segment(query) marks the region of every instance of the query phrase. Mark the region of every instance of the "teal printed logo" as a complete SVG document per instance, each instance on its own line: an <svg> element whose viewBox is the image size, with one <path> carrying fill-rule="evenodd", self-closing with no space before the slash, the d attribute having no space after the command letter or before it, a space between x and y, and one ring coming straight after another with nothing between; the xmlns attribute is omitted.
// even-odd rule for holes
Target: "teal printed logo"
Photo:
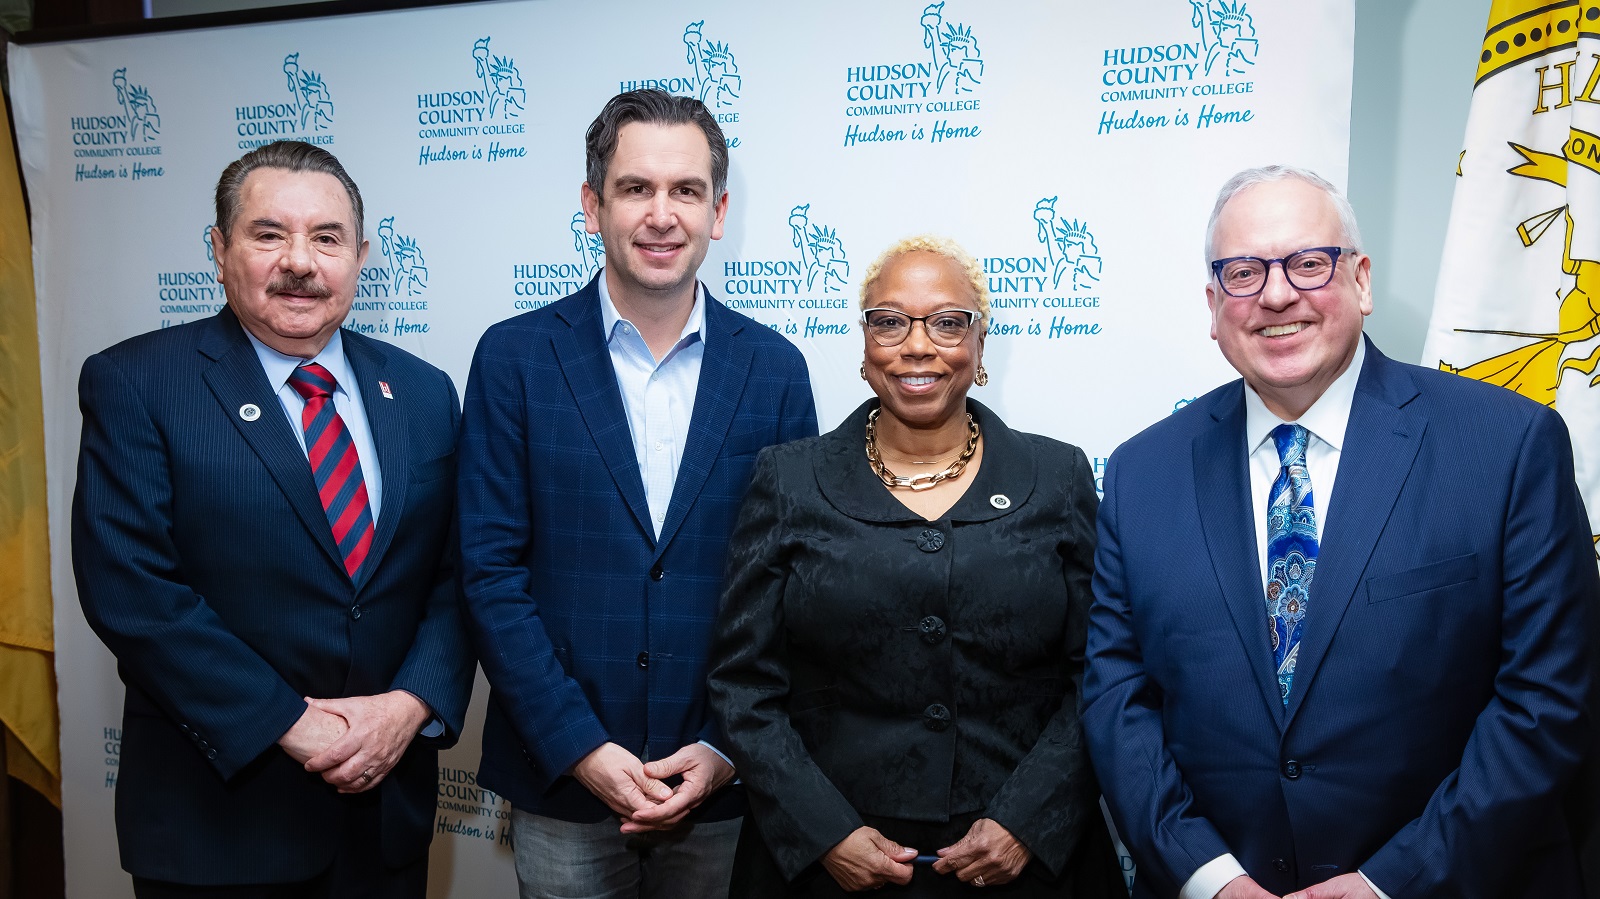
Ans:
<svg viewBox="0 0 1600 899"><path fill-rule="evenodd" d="M1095 239L1085 222L1058 220L1055 208L1058 196L1040 199L1034 210L1034 217L1037 223L1037 239L1046 245L1052 273L1052 287L1059 290L1067 275L1071 274L1070 285L1074 292L1091 287L1100 280L1103 262L1099 254Z"/></svg>
<svg viewBox="0 0 1600 899"><path fill-rule="evenodd" d="M730 42L709 39L705 32L705 19L687 23L681 35L685 62L690 69L686 74L618 81L618 92L625 92L640 89L655 89L678 95L695 97L706 105L724 131L727 147L734 148L740 146L740 138L730 133L730 126L740 122L740 113L734 108L743 95L744 83Z"/></svg>
<svg viewBox="0 0 1600 899"><path fill-rule="evenodd" d="M151 93L145 86L131 82L125 66L112 72L111 81L120 114L69 116L73 159L96 161L76 164L74 182L124 180L136 181L164 175L164 167L153 164L163 151L156 141L161 129L161 119ZM124 161L112 164L113 158Z"/></svg>
<svg viewBox="0 0 1600 899"><path fill-rule="evenodd" d="M475 43L473 53L477 75L482 80L487 101L488 117L492 119L498 117L507 119L518 118L525 108L526 94L520 72L511 57L491 56L488 49L491 38L485 37Z"/></svg>
<svg viewBox="0 0 1600 899"><path fill-rule="evenodd" d="M378 232L381 244L381 250L388 263L392 279L390 295L397 297L402 295L415 296L420 294L427 288L428 272L423 255L415 240L409 236L397 234L394 227L395 216L389 216L380 221Z"/></svg>
<svg viewBox="0 0 1600 899"><path fill-rule="evenodd" d="M820 288L825 293L835 293L843 289L849 276L849 263L842 243L832 227L812 226L809 221L810 204L796 205L791 211L789 222L793 234L792 245L799 249L805 272L807 289L814 291Z"/></svg>
<svg viewBox="0 0 1600 899"><path fill-rule="evenodd" d="M880 64L847 66L845 74L846 119L876 118L874 123L847 122L843 143L847 149L908 142L940 143L978 138L982 133L982 125L972 122L970 115L979 111L982 103L977 94L982 84L986 63L974 31L968 24L945 20L946 1L926 5L921 14L922 47L928 54L921 60L908 62L902 59ZM929 112L935 115L906 120ZM913 55L906 44L905 55Z"/></svg>
<svg viewBox="0 0 1600 899"><path fill-rule="evenodd" d="M848 286L851 265L843 242L834 228L811 220L812 203L794 205L789 212L790 243L795 252L791 257L724 262L721 300L729 307L753 316L764 324L792 338L842 337L854 333L852 299L842 294Z"/></svg>
<svg viewBox="0 0 1600 899"><path fill-rule="evenodd" d="M287 78L288 90L293 98L301 131L323 131L332 127L334 108L328 86L318 72L300 69L298 52L285 56L282 68Z"/></svg>
<svg viewBox="0 0 1600 899"><path fill-rule="evenodd" d="M334 143L333 127L335 110L330 87L320 73L301 66L301 55L297 52L283 56L281 70L288 95L287 100L235 107L235 130L238 138L237 147L242 150L249 150L280 140L296 140L328 147Z"/></svg>
<svg viewBox="0 0 1600 899"><path fill-rule="evenodd" d="M730 106L738 97L743 82L729 44L706 40L702 33L704 19L687 25L682 37L686 47L686 60L695 71L698 83L697 96L708 108L715 110Z"/></svg>
<svg viewBox="0 0 1600 899"><path fill-rule="evenodd" d="M599 234L589 234L587 231L585 214L581 210L572 217L570 225L574 240L574 248L578 253L582 262L582 273L585 281L592 277L603 267L605 260L605 250L602 238Z"/></svg>
<svg viewBox="0 0 1600 899"><path fill-rule="evenodd" d="M923 46L931 51L933 64L937 73L935 83L937 93L943 95L948 91L956 95L971 93L981 82L984 64L977 42L970 28L962 24L943 22L944 1L926 6L920 19L924 31Z"/></svg>
<svg viewBox="0 0 1600 899"><path fill-rule="evenodd" d="M572 248L576 254L576 261L531 263L517 263L512 266L514 309L522 311L538 309L558 299L581 289L600 271L605 262L605 249L600 235L588 233L585 216L581 210L572 215L569 221Z"/></svg>
<svg viewBox="0 0 1600 899"><path fill-rule="evenodd" d="M1207 98L1223 98L1248 102L1255 82L1239 78L1252 72L1261 48L1255 25L1244 0L1187 0L1190 10L1190 28L1199 30L1199 41L1185 39L1103 50L1099 100L1104 104L1137 104L1124 111L1105 109L1100 115L1096 134L1106 135L1121 131L1175 128L1205 129L1254 121L1254 110L1244 106L1226 106Z"/></svg>
<svg viewBox="0 0 1600 899"><path fill-rule="evenodd" d="M1233 77L1245 73L1246 67L1255 65L1259 47L1252 16L1247 12L1244 0L1208 0L1188 0L1192 9L1191 26L1200 29L1203 45L1206 51L1204 69L1207 76L1218 74ZM1222 63L1221 72L1217 71L1218 62Z"/></svg>
<svg viewBox="0 0 1600 899"><path fill-rule="evenodd" d="M128 136L129 141L153 141L159 133L160 119L153 101L147 89L141 85L130 85L126 76L126 68L116 69L112 78L118 100L129 123Z"/></svg>
<svg viewBox="0 0 1600 899"><path fill-rule="evenodd" d="M525 125L518 120L526 110L526 91L520 71L511 57L493 54L490 50L491 37L482 37L473 44L472 55L477 85L469 89L442 90L417 94L418 137L426 141L445 139L441 144L425 143L419 149L418 166L474 160L491 162L526 157L527 149L518 142L502 144L500 138L525 135ZM450 139L491 137L487 144Z"/></svg>
<svg viewBox="0 0 1600 899"><path fill-rule="evenodd" d="M204 269L192 270L177 269L157 272L155 282L159 327L163 328L220 312L226 300L222 286L215 276L215 261L210 239L211 224L202 225L200 235L207 264ZM193 258L196 263L200 257L196 254Z"/></svg>
<svg viewBox="0 0 1600 899"><path fill-rule="evenodd" d="M1097 293L1103 274L1104 261L1088 221L1058 213L1059 195L1039 198L1032 211L1034 242L1043 247L1017 255L992 255L979 258L991 293L991 318L987 334L992 337L1023 337L1050 340L1101 335L1103 325L1092 318L1102 306L1103 297Z"/></svg>

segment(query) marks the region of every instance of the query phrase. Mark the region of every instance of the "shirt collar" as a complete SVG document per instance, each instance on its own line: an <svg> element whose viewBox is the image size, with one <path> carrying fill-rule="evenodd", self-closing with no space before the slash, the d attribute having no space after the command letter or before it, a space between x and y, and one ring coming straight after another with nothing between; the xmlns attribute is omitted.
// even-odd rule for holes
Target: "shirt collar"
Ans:
<svg viewBox="0 0 1600 899"><path fill-rule="evenodd" d="M602 268L598 280L598 290L600 299L603 333L608 344L615 336L617 323L624 321L610 296L604 269ZM703 285L697 280L695 285L694 302L689 316L676 344L682 344L685 338L696 335L703 344L705 337L705 329L704 292ZM629 323L637 332L637 326L630 322Z"/></svg>
<svg viewBox="0 0 1600 899"><path fill-rule="evenodd" d="M316 356L309 360L284 354L266 345L247 329L243 329L253 347L274 392L278 392L284 387L293 371L302 364L312 362L322 365L337 382L337 391L350 395L346 387L354 377L342 348L342 333L336 329L327 345Z"/></svg>
<svg viewBox="0 0 1600 899"><path fill-rule="evenodd" d="M1297 421L1309 431L1337 451L1341 451L1356 388L1365 356L1365 340L1363 336L1358 342L1355 354L1345 370ZM1254 453L1270 436L1273 429L1285 422L1269 410L1254 389L1246 383L1244 393L1246 412L1246 444L1248 453Z"/></svg>

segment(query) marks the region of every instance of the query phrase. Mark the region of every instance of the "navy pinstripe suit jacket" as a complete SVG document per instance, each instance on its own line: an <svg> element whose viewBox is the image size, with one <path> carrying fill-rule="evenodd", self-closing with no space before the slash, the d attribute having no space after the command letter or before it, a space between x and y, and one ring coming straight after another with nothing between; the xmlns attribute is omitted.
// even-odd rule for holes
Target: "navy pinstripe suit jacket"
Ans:
<svg viewBox="0 0 1600 899"><path fill-rule="evenodd" d="M546 307L491 326L478 345L466 392L459 479L462 568L468 617L491 688L479 781L525 810L573 821L601 821L610 811L565 772L589 752L610 740L645 758L662 758L701 738L719 744L707 711L706 674L729 537L760 448L817 433L814 403L804 360L796 348L770 329L706 297L705 352L687 442L659 540L655 536L619 388L604 338L597 285L593 281L582 290ZM741 814L739 797L726 790L696 811L706 820Z"/></svg>
<svg viewBox="0 0 1600 899"><path fill-rule="evenodd" d="M237 318L226 309L216 317L135 337L87 359L79 382L83 432L72 518L74 569L86 618L116 657L127 686L115 816L123 867L137 876L183 883L217 884L296 881L314 876L333 860L350 802L381 802L383 859L396 866L425 853L432 831L439 747L453 742L462 725L474 671L454 583L452 520L457 399L448 376L404 351L346 330L344 350L360 385L384 480L383 504L366 570L355 584L343 569L305 456ZM306 708L302 698L370 695L403 688L423 699L447 727L441 739L416 739L373 796L343 797L274 744ZM260 409L249 421L240 411L248 403ZM388 383L394 399L385 399L377 381Z"/></svg>

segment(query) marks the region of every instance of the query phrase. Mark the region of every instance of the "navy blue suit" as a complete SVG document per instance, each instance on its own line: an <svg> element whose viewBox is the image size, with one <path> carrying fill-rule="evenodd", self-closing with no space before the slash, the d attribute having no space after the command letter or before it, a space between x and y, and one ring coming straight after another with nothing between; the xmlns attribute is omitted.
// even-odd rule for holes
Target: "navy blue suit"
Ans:
<svg viewBox="0 0 1600 899"><path fill-rule="evenodd" d="M1571 833L1561 811L1561 793L1592 743L1592 644L1600 585L1566 428L1555 412L1499 388L1389 360L1367 345L1320 547L1298 667L1285 709L1273 673L1260 561L1253 536L1265 513L1250 507L1242 381L1219 388L1124 444L1110 458L1100 516L1083 719L1111 813L1138 866L1135 897L1172 896L1199 866L1230 851L1262 887L1277 896L1358 869L1394 899L1448 897L1573 897L1580 889Z"/></svg>
<svg viewBox="0 0 1600 899"><path fill-rule="evenodd" d="M699 739L721 745L707 709L706 674L730 534L759 449L817 433L814 403L803 357L783 336L705 296L705 352L687 440L660 538L655 534L616 375L605 343L597 282L546 307L494 325L479 342L466 392L459 487L463 579L469 620L491 688L479 781L525 811L570 821L597 822L613 813L565 772L608 740L644 758L660 759ZM704 821L743 814L736 791L726 790L694 812Z"/></svg>
<svg viewBox="0 0 1600 899"><path fill-rule="evenodd" d="M304 451L237 318L227 310L212 318L135 337L87 359L79 383L83 433L72 519L74 568L85 617L117 658L127 689L115 809L122 865L136 877L190 884L282 883L308 879L333 863L352 805L379 803L381 859L394 868L421 858L432 836L438 748L453 743L462 725L474 670L454 582L452 527L457 400L447 375L403 351L347 331L342 336L346 357L357 376L383 476L383 503L367 565L358 584L343 569ZM416 738L386 780L370 793L345 798L274 744L305 711L303 698L371 695L401 688L423 699L447 728L440 739ZM385 399L378 380L387 382L394 399Z"/></svg>

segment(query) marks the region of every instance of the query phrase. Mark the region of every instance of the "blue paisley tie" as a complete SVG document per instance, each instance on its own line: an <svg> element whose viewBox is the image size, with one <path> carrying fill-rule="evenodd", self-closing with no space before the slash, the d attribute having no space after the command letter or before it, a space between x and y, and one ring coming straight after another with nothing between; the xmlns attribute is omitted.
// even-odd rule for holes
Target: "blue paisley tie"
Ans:
<svg viewBox="0 0 1600 899"><path fill-rule="evenodd" d="M1318 551L1317 523L1312 494L1312 486L1306 466L1306 453L1309 434L1303 426L1283 424L1275 428L1271 434L1283 466L1271 489L1267 518L1268 554L1269 564L1266 592L1272 647L1282 701L1286 704L1296 666Z"/></svg>

